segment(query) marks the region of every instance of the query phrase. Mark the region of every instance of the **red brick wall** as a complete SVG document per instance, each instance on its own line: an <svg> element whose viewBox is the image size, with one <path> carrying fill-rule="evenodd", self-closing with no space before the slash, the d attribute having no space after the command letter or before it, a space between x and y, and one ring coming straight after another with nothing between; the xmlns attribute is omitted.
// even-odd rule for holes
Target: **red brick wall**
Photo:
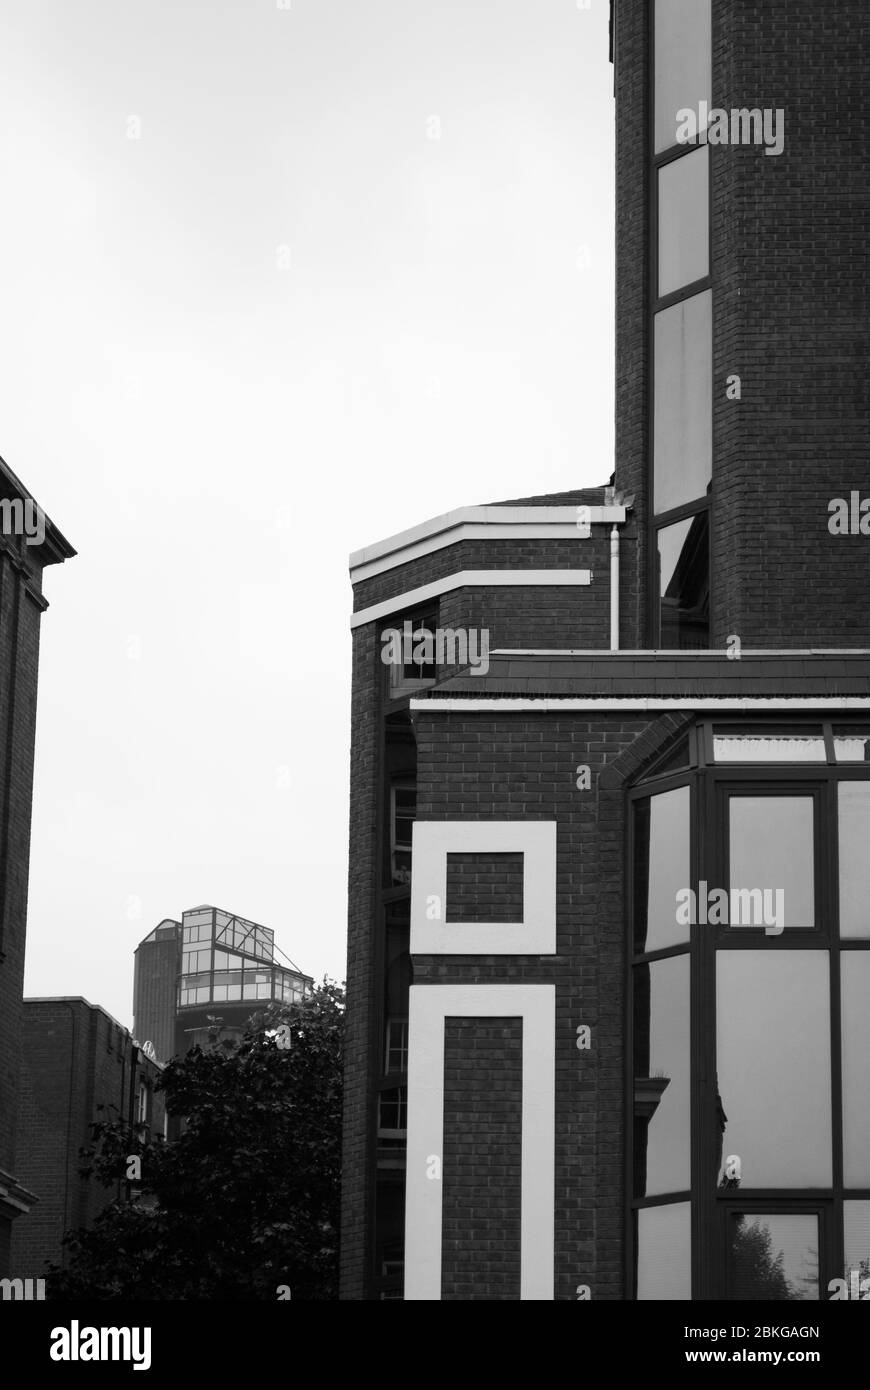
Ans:
<svg viewBox="0 0 870 1390"><path fill-rule="evenodd" d="M123 1187L102 1188L96 1180L81 1178L81 1149L90 1143L92 1123L128 1117L142 1077L153 1087L160 1070L138 1053L135 1075L131 1075L132 1041L130 1034L100 1009L80 999L26 1000L24 1010L21 1112L19 1117L18 1176L39 1198L37 1205L13 1226L12 1259L17 1277L39 1277L48 1262L63 1262L62 1237L69 1230L90 1226L100 1210L123 1193ZM151 1129L163 1133L163 1098L152 1092Z"/></svg>
<svg viewBox="0 0 870 1390"><path fill-rule="evenodd" d="M34 556L35 548L0 535L0 1167L17 1175L15 1144L21 1038L21 1018L29 864L40 617L44 604L41 598L41 572ZM6 1241L6 1223L0 1219L0 1275L7 1273L2 1248Z"/></svg>
<svg viewBox="0 0 870 1390"><path fill-rule="evenodd" d="M442 1297L443 1301L512 1300L520 1296L521 1151L522 1135L522 1021L516 1018L445 1019L444 1134L442 1181Z"/></svg>

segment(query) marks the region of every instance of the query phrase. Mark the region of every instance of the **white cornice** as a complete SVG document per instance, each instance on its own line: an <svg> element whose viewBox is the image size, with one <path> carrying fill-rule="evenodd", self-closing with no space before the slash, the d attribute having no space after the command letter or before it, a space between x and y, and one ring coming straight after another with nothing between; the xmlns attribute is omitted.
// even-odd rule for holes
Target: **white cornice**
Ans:
<svg viewBox="0 0 870 1390"><path fill-rule="evenodd" d="M589 569L565 570L475 570L461 571L424 586L398 594L393 597L352 614L350 624L352 630L388 615L416 606L442 594L459 588L475 586L492 587L512 587L545 586L558 587L591 585L592 576Z"/></svg>
<svg viewBox="0 0 870 1390"><path fill-rule="evenodd" d="M532 506L522 507L482 506L461 508L429 520L415 527L352 553L349 559L351 581L355 584L459 541L479 539L582 539L577 527L578 507L583 504L564 506ZM595 507L587 506L585 519L592 525L624 525L627 512L624 506Z"/></svg>
<svg viewBox="0 0 870 1390"><path fill-rule="evenodd" d="M870 709L870 696L784 696L754 697L730 695L669 697L650 696L624 697L602 695L558 698L552 696L496 697L417 698L410 701L410 709L439 714L462 713L565 712L614 711L646 712L675 710L696 711L731 709L741 711L813 710L826 709L841 711Z"/></svg>

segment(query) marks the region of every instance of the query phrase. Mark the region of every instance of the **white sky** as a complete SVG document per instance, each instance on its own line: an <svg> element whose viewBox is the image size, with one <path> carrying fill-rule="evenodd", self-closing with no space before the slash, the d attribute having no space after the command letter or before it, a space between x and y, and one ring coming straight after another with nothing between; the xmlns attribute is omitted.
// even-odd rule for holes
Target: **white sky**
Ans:
<svg viewBox="0 0 870 1390"><path fill-rule="evenodd" d="M612 470L613 242L612 70L607 57L608 0L377 0L214 0L45 0L5 7L0 28L0 167L4 199L0 280L0 451L80 553L45 577L51 608L43 620L26 993L83 994L130 1025L133 947L162 918L207 901L263 923L306 973L345 976L349 711L348 552L458 506L606 482Z"/></svg>

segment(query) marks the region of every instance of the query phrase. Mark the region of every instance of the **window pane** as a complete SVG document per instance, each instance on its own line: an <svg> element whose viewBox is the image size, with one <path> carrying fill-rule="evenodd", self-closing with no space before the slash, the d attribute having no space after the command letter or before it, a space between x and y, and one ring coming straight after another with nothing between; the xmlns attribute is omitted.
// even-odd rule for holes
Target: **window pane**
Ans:
<svg viewBox="0 0 870 1390"><path fill-rule="evenodd" d="M829 957L825 950L749 951L720 950L717 954L717 1004L718 1078L723 1132L717 1166L721 1185L727 1158L740 1158L740 1184L747 1188L828 1187L831 1183L831 1127Z"/></svg>
<svg viewBox="0 0 870 1390"><path fill-rule="evenodd" d="M717 762L730 762L749 763L753 762L824 763L826 759L824 739L821 728L790 732L775 732L763 727L720 727L714 730L714 757Z"/></svg>
<svg viewBox="0 0 870 1390"><path fill-rule="evenodd" d="M819 1301L819 1252L818 1217L813 1214L770 1214L729 1212L729 1299L741 1300Z"/></svg>
<svg viewBox="0 0 870 1390"><path fill-rule="evenodd" d="M689 954L634 968L634 1174L636 1198L677 1192L690 1189L690 1001Z"/></svg>
<svg viewBox="0 0 870 1390"><path fill-rule="evenodd" d="M657 154L676 145L677 112L684 108L691 108L697 113L701 101L711 102L712 74L711 0L655 0L655 149Z"/></svg>
<svg viewBox="0 0 870 1390"><path fill-rule="evenodd" d="M658 293L661 298L709 275L709 149L705 146L664 165L658 172L659 210L659 276Z"/></svg>
<svg viewBox="0 0 870 1390"><path fill-rule="evenodd" d="M850 1284L853 1271L857 1273L860 1293L860 1282L870 1277L870 1201L848 1201L844 1203L844 1235L845 1265L844 1276Z"/></svg>
<svg viewBox="0 0 870 1390"><path fill-rule="evenodd" d="M770 927L773 935L782 927L810 928L815 922L814 879L814 799L809 796L732 796L730 800L730 848L731 926L736 927Z"/></svg>
<svg viewBox="0 0 870 1390"><path fill-rule="evenodd" d="M636 952L653 951L687 942L690 928L677 922L677 893L690 887L690 787L681 787L638 802L635 815L635 899L634 930Z"/></svg>
<svg viewBox="0 0 870 1390"><path fill-rule="evenodd" d="M691 1211L689 1202L642 1209L637 1212L637 1300L691 1300Z"/></svg>
<svg viewBox="0 0 870 1390"><path fill-rule="evenodd" d="M660 648L665 649L707 649L709 641L709 523L707 512L658 531L658 557L660 581Z"/></svg>
<svg viewBox="0 0 870 1390"><path fill-rule="evenodd" d="M712 297L709 290L657 313L655 318L654 347L654 506L657 515L706 497L712 477Z"/></svg>
<svg viewBox="0 0 870 1390"><path fill-rule="evenodd" d="M842 939L870 938L870 838L870 782L841 782L838 788L839 810L839 877L840 933Z"/></svg>
<svg viewBox="0 0 870 1390"><path fill-rule="evenodd" d="M833 731L835 752L837 761L846 763L863 762L870 762L870 731L854 729L845 726L841 728L835 727Z"/></svg>
<svg viewBox="0 0 870 1390"><path fill-rule="evenodd" d="M844 1179L846 1187L870 1187L870 1092L867 1057L868 1015L870 1011L870 953L863 951L848 951L841 954L842 1064Z"/></svg>

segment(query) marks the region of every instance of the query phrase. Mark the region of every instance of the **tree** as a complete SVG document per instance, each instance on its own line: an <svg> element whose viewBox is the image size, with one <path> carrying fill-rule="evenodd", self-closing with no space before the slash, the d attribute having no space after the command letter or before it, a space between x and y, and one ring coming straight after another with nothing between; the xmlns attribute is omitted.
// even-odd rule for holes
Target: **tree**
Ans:
<svg viewBox="0 0 870 1390"><path fill-rule="evenodd" d="M784 1272L784 1252L773 1255L771 1230L760 1222L750 1223L745 1214L737 1214L732 1232L731 1256L734 1297L747 1301L792 1300L801 1296L792 1289Z"/></svg>
<svg viewBox="0 0 870 1390"><path fill-rule="evenodd" d="M85 1170L107 1186L126 1176L130 1155L141 1157L140 1199L132 1204L114 1202L98 1216L92 1228L64 1238L71 1255L67 1270L54 1266L48 1273L48 1293L51 1298L146 1299L275 1299L283 1285L294 1299L336 1299L339 1207L344 989L325 979L310 997L293 1006L273 1006L255 1015L239 1043L220 1042L216 1027L208 1050L197 1048L167 1064L161 1079L169 1115L185 1117L183 1132L177 1140L146 1139L123 1122L96 1124Z"/></svg>

